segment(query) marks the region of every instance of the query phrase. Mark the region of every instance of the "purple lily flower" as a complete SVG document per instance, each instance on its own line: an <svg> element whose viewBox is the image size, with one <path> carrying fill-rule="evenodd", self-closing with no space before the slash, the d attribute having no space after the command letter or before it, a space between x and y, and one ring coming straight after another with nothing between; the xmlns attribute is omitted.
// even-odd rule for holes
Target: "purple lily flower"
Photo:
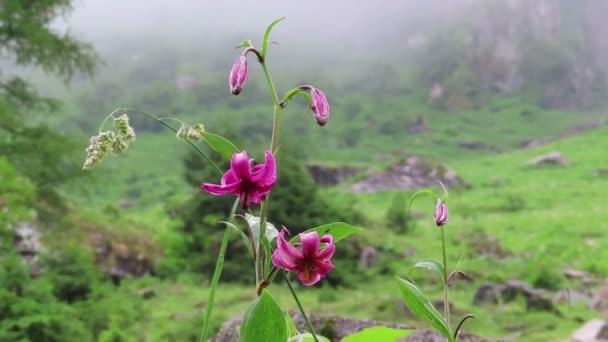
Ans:
<svg viewBox="0 0 608 342"><path fill-rule="evenodd" d="M328 272L336 267L330 260L333 256L335 252L335 246L332 234L327 234L320 238L317 232L300 233L300 243L301 249L299 249L289 243L285 238L285 234L286 228L282 229L277 238L277 248L273 253L271 258L274 265L279 268L295 273L304 286L309 286L319 282ZM326 245L322 250L319 243L325 243Z"/></svg>
<svg viewBox="0 0 608 342"><path fill-rule="evenodd" d="M239 197L241 207L246 210L251 203L260 203L272 189L277 179L276 163L273 155L270 151L266 151L265 156L265 163L254 165L254 160L250 161L246 151L234 153L231 160L231 166L229 170L225 172L221 179L221 184L202 183L202 186L205 191L214 195L220 195L233 194Z"/></svg>
<svg viewBox="0 0 608 342"><path fill-rule="evenodd" d="M448 223L448 212L449 214L448 208L442 201L441 199L438 199L436 205L435 215L434 216L436 225L440 227Z"/></svg>
<svg viewBox="0 0 608 342"><path fill-rule="evenodd" d="M248 66L246 56L242 55L237 58L230 72L229 77L229 86L232 94L237 96L241 92L246 81L248 76Z"/></svg>
<svg viewBox="0 0 608 342"><path fill-rule="evenodd" d="M324 93L320 90L314 87L310 90L311 100L311 109L315 118L317 122L320 126L324 126L329 119L330 115L330 106L328 102L327 98Z"/></svg>

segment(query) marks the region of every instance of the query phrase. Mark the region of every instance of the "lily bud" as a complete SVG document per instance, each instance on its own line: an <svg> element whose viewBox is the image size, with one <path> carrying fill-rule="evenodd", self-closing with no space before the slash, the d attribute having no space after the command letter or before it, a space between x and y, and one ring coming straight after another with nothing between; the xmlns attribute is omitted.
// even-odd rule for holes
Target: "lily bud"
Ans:
<svg viewBox="0 0 608 342"><path fill-rule="evenodd" d="M320 90L316 88L312 88L310 92L311 98L311 109L315 118L317 122L320 126L324 126L329 119L330 115L330 107L327 98L324 93Z"/></svg>
<svg viewBox="0 0 608 342"><path fill-rule="evenodd" d="M230 90L233 95L237 95L241 92L246 81L248 76L248 66L246 57L242 54L236 61L233 66L230 72L229 79L229 84Z"/></svg>
<svg viewBox="0 0 608 342"><path fill-rule="evenodd" d="M436 205L435 215L434 215L436 226L440 227L448 223L448 207L443 203L441 199L438 199Z"/></svg>

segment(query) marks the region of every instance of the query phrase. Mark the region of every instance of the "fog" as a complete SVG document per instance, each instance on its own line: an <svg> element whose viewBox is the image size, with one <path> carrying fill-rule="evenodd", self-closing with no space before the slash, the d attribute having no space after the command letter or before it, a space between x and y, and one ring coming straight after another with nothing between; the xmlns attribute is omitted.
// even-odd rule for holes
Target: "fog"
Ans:
<svg viewBox="0 0 608 342"><path fill-rule="evenodd" d="M265 26L273 20L284 16L288 18L288 29L277 30L275 38L282 40L314 41L320 46L332 45L339 48L346 44L350 47L361 48L385 43L389 46L403 40L403 32L434 25L440 26L471 1L467 0L450 1L384 0L357 2L345 0L328 1L314 0L303 2L291 2L274 0L210 1L178 0L174 1L162 0L79 0L74 2L74 11L57 24L62 27L69 26L72 32L83 39L95 42L116 42L150 38L163 39L179 39L201 44L229 35L256 39L261 35Z"/></svg>

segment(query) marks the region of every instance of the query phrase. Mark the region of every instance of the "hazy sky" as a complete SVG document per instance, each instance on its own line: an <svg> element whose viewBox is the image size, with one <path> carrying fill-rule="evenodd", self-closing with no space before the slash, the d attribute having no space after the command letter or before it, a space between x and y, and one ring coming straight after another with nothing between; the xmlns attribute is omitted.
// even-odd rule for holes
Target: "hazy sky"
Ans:
<svg viewBox="0 0 608 342"><path fill-rule="evenodd" d="M297 1L275 0L234 0L230 1L188 0L74 0L74 12L69 15L68 20L71 30L84 38L93 39L110 35L117 39L142 35L159 34L165 36L187 36L222 33L261 32L265 26L275 18L288 16L289 31L307 35L322 35L326 37L349 39L357 39L358 33L371 29L383 33L391 32L396 27L401 28L421 17L441 19L441 13L449 13L456 4L467 0L381 0L365 1L343 0L317 0Z"/></svg>

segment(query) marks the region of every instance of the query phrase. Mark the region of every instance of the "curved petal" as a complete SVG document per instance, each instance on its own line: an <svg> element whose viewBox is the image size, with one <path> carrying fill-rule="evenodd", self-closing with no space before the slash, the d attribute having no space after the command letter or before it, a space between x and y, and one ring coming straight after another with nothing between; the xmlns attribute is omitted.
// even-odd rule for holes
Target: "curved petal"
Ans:
<svg viewBox="0 0 608 342"><path fill-rule="evenodd" d="M311 274L307 274L304 272L298 272L297 275L298 279L300 280L302 284L306 286L310 286L313 285L321 280L321 275L317 272Z"/></svg>
<svg viewBox="0 0 608 342"><path fill-rule="evenodd" d="M231 160L231 170L233 174L237 179L241 179L250 180L251 176L251 171L250 162L246 151L234 153Z"/></svg>
<svg viewBox="0 0 608 342"><path fill-rule="evenodd" d="M296 264L303 258L302 252L285 240L285 233L286 229L283 228L277 237L277 250L281 250L281 256L283 260L289 263Z"/></svg>
<svg viewBox="0 0 608 342"><path fill-rule="evenodd" d="M335 268L335 266L331 261L327 260L316 260L315 263L316 273L320 275L321 278L325 277L327 273Z"/></svg>
<svg viewBox="0 0 608 342"><path fill-rule="evenodd" d="M306 233L300 233L301 246L303 258L307 258L314 257L318 253L320 245L319 237L317 231Z"/></svg>
<svg viewBox="0 0 608 342"><path fill-rule="evenodd" d="M270 151L265 151L265 162L261 168L252 174L251 178L252 182L257 183L269 184L270 183L274 184L276 180L277 176L276 167L276 161L273 155Z"/></svg>
<svg viewBox="0 0 608 342"><path fill-rule="evenodd" d="M327 245L324 249L318 252L316 256L318 259L327 260L331 259L333 257L336 248L334 243L332 242Z"/></svg>
<svg viewBox="0 0 608 342"><path fill-rule="evenodd" d="M284 254L278 249L276 249L273 253L271 257L272 263L277 267L286 270L290 272L296 272L297 265L289 260L288 258L283 258Z"/></svg>
<svg viewBox="0 0 608 342"><path fill-rule="evenodd" d="M240 191L241 180L237 182L232 184L226 185L220 185L209 183L203 183L202 188L207 192L214 195L236 194L237 196Z"/></svg>
<svg viewBox="0 0 608 342"><path fill-rule="evenodd" d="M239 180L230 169L229 170L225 172L221 179L221 183L222 185L226 185L234 183L238 181L240 181Z"/></svg>
<svg viewBox="0 0 608 342"><path fill-rule="evenodd" d="M320 240L321 243L325 243L329 245L329 244L333 244L333 235L331 234L325 234Z"/></svg>

